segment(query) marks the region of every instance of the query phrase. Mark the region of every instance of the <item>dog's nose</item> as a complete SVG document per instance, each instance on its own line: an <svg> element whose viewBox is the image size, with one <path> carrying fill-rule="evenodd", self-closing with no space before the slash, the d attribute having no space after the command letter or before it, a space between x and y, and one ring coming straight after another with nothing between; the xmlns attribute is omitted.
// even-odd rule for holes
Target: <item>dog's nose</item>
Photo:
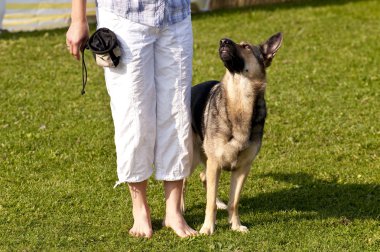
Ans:
<svg viewBox="0 0 380 252"><path fill-rule="evenodd" d="M228 45L233 44L232 40L231 40L227 38L224 38L220 40L220 44L221 46L224 45Z"/></svg>

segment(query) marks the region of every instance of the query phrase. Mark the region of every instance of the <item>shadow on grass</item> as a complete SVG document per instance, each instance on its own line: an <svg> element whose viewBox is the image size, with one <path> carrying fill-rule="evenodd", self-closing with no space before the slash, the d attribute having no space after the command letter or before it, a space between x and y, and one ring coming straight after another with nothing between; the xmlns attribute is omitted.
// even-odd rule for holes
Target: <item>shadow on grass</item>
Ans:
<svg viewBox="0 0 380 252"><path fill-rule="evenodd" d="M323 219L331 217L340 219L342 224L346 224L356 219L367 219L380 220L380 184L341 184L336 181L328 181L317 179L310 175L305 173L269 173L261 176L266 178L270 177L275 180L291 184L292 189L286 189L274 192L262 193L252 197L242 197L239 206L239 212L242 217L243 215L256 212L273 214L273 218L269 219L263 219L261 223L281 220L314 219ZM297 213L295 217L283 215L279 216L278 212L292 212L293 210ZM228 217L227 211L218 211L218 219ZM188 216L191 218L203 220L204 216ZM257 222L251 223L244 221L244 224L250 226L257 225ZM192 207L193 209L206 208L198 204Z"/></svg>
<svg viewBox="0 0 380 252"><path fill-rule="evenodd" d="M305 173L297 173L293 174L283 173L270 173L262 176L265 177L270 177L275 180L292 184L292 188L269 193L261 193L254 197L244 198L240 201L240 211L242 214L253 211L259 212L296 211L315 213L309 215L305 215L305 218L326 218L330 217L354 219L374 219L379 220L380 216L380 184L341 184L336 181L328 181L317 179L310 175Z"/></svg>

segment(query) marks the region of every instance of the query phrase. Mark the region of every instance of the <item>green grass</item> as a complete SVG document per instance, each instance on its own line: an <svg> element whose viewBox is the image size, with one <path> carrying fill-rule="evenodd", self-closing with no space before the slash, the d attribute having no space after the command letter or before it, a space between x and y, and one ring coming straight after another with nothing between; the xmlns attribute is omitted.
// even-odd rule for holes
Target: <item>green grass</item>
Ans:
<svg viewBox="0 0 380 252"><path fill-rule="evenodd" d="M151 240L136 239L128 237L128 231L132 224L130 199L125 187L113 188L116 176L113 130L108 97L101 69L96 67L88 53L87 58L89 77L86 96L80 96L81 85L80 64L69 56L65 47L65 30L4 34L0 38L0 187L0 251L39 251L43 250L79 251L186 251L380 251L380 245L380 61L380 3L376 1L309 1L305 3L269 5L194 15L193 21L195 48L194 57L194 84L209 79L220 79L225 71L217 55L218 41L223 37L259 43L278 31L284 32L284 42L268 72L267 102L268 114L263 146L244 188L240 205L241 220L251 229L247 235L230 231L226 212L219 211L216 233L210 237L203 236L180 240L170 230L161 228L160 224L164 211L162 183L152 180L149 189L149 198L155 234ZM191 226L199 229L204 221L205 194L196 174L191 178L188 193L186 218ZM225 201L228 197L228 173L223 173L219 192Z"/></svg>

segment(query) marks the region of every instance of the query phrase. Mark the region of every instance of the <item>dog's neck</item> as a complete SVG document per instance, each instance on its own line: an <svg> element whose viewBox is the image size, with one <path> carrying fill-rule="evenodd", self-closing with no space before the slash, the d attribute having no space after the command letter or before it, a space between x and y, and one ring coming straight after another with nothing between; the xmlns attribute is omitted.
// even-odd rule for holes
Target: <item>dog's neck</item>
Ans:
<svg viewBox="0 0 380 252"><path fill-rule="evenodd" d="M266 82L265 78L263 79L257 79L249 78L241 74L231 74L228 70L222 80L223 85L222 85L226 95L228 102L235 105L230 107L240 108L239 109L240 112L246 111L248 113L252 114L253 105L256 100L256 97L264 92L266 87Z"/></svg>
<svg viewBox="0 0 380 252"><path fill-rule="evenodd" d="M252 117L255 112L254 109L257 98L265 93L266 80L254 80L246 77L240 74L232 74L227 71L222 81L221 87L226 98L226 108L229 120L232 124L232 135L240 145L240 149L244 149L249 140Z"/></svg>

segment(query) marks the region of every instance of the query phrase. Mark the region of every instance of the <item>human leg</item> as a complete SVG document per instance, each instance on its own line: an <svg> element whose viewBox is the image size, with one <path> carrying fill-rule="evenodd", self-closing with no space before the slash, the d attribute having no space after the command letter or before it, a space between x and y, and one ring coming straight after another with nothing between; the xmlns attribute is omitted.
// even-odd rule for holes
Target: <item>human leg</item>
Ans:
<svg viewBox="0 0 380 252"><path fill-rule="evenodd" d="M112 114L115 130L115 140L117 159L117 168L118 182L115 184L128 183L133 207L132 211L134 220L133 227L129 230L132 236L151 238L152 234L152 228L149 209L146 198L147 180L153 172L152 166L154 158L154 149L156 134L155 115L156 111L155 90L153 73L153 38L149 37L149 31L147 27L133 23L106 11L98 9L98 26L108 28L115 32L119 40L122 52L121 63L115 68L105 68L105 77L110 100ZM143 39L141 33L148 34Z"/></svg>
<svg viewBox="0 0 380 252"><path fill-rule="evenodd" d="M152 227L150 215L150 210L147 201L147 179L146 181L135 183L128 183L128 185L132 201L133 208L132 213L133 213L134 223L132 227L129 232L132 236L150 238L152 235Z"/></svg>
<svg viewBox="0 0 380 252"><path fill-rule="evenodd" d="M178 236L183 237L193 236L198 233L188 225L184 218L182 214L181 207L181 200L182 192L183 180L178 180L176 181L164 181L164 185L166 206L166 212L165 217L163 221L163 226L168 227L173 229L173 230Z"/></svg>
<svg viewBox="0 0 380 252"><path fill-rule="evenodd" d="M181 203L183 183L183 179L189 175L192 162L192 142L190 112L190 107L192 64L192 41L191 20L189 16L186 20L162 30L158 39L155 43L155 78L157 98L157 128L155 160L156 172L156 179L164 181L165 196L166 202L166 215L162 225L172 228L177 235L181 237L194 236L197 232L188 226L182 214L181 207Z"/></svg>

